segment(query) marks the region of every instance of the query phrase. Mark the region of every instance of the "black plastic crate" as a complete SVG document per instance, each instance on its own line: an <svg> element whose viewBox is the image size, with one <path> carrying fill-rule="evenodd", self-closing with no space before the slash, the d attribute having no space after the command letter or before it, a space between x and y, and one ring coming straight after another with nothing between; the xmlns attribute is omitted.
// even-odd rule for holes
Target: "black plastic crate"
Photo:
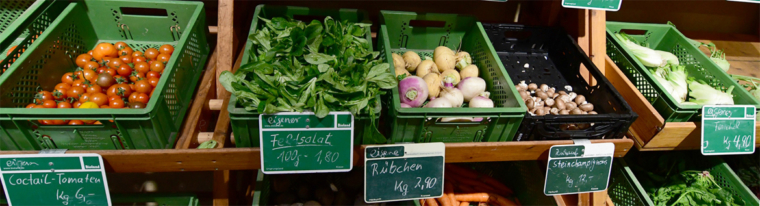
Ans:
<svg viewBox="0 0 760 206"><path fill-rule="evenodd" d="M566 85L572 86L572 91L586 97L586 101L593 104L597 115L555 115L533 116L527 113L514 139L515 141L536 140L556 140L582 138L591 139L601 139L622 138L627 132L629 127L637 116L621 96L590 60L577 44L574 39L561 29L548 27L536 27L508 24L484 24L484 28L496 51L502 64L513 82L518 85L522 80L527 83L546 84L557 89L557 91L563 90ZM581 65L585 66L595 81L595 85L591 86L581 74ZM587 128L575 130L563 129L571 124L579 125L584 124Z"/></svg>

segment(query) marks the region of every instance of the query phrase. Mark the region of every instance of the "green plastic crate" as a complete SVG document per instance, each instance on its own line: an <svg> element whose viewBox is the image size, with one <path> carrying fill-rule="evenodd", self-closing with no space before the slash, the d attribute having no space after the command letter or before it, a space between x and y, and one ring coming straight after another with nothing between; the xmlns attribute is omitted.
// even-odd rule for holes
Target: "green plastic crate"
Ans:
<svg viewBox="0 0 760 206"><path fill-rule="evenodd" d="M4 75L0 76L0 150L35 150L55 148L68 149L156 149L172 147L207 59L209 47L206 41L207 28L203 3L198 2L149 1L104 0L86 0L66 5L62 12ZM112 43L124 41L137 51L169 44L176 47L154 92L156 96L151 98L145 109L25 109L25 105L31 103L38 87L50 92L64 73L72 71L76 68L74 61L78 54L84 53L102 41ZM39 125L36 120L55 119L71 120L76 119L99 120L103 125L70 126L66 125ZM165 11L166 15L122 13L123 9L129 7Z"/></svg>
<svg viewBox="0 0 760 206"><path fill-rule="evenodd" d="M646 191L651 188L644 188L637 179L634 173L623 158L616 158L613 163L609 187L608 190L608 195L615 205L622 206L634 206L655 205ZM701 158L701 168L689 168L709 171L719 185L733 194L738 194L744 201L750 205L758 205L760 202L743 183L739 179L730 167L718 157L714 156L694 157Z"/></svg>
<svg viewBox="0 0 760 206"><path fill-rule="evenodd" d="M394 88L385 100L384 104L388 106L390 133L389 143L400 142L482 142L511 141L514 137L527 110L517 91L499 59L481 24L473 17L450 14L404 12L396 11L381 11L381 28L378 34L378 46L383 55L392 63L391 53L403 53L410 50L416 52L421 56L432 56L433 50L439 46L446 46L455 51L461 43L462 50L470 53L473 63L480 69L479 76L486 81L487 89L491 94L490 98L494 101L496 108L401 108L398 88ZM483 117L483 122L440 122L441 117ZM442 22L443 27L426 27L409 25L416 21L433 22ZM392 66L390 72L395 71Z"/></svg>
<svg viewBox="0 0 760 206"><path fill-rule="evenodd" d="M351 22L372 23L369 19L368 13L360 10L352 9L320 9L301 7L287 6L258 5L255 10L252 23L249 31L249 35L254 34L258 29L265 25L256 17L261 17L270 19L274 17L288 17L300 20L315 19L322 21L325 17L329 16L337 20L347 20ZM236 104L236 96L233 94L229 102L228 107L230 118L230 122L234 135L236 147L259 147L259 132L258 124L260 112L255 111L247 111L242 107ZM374 140L384 138L375 131L370 115L360 115L354 117L354 139L355 144L367 144L382 143ZM255 46L252 41L248 40L245 47L241 65L247 64L250 60L250 49ZM380 105L376 105L375 124L379 124L379 120L381 109ZM366 32L366 39L371 43L371 32L368 28Z"/></svg>
<svg viewBox="0 0 760 206"><path fill-rule="evenodd" d="M194 195L190 194L163 194L146 193L142 194L111 194L111 200L113 205L145 205L150 202L154 203L159 206L195 206L199 205L198 200ZM0 205L7 205L7 200L4 196L0 198Z"/></svg>
<svg viewBox="0 0 760 206"><path fill-rule="evenodd" d="M69 2L65 1L41 0L12 0L10 1L0 1L0 59L0 75L4 73L11 65L32 43L40 35L28 35L31 34L41 34L62 11ZM12 51L8 51L12 46L18 46ZM51 4L57 4L52 7Z"/></svg>
<svg viewBox="0 0 760 206"><path fill-rule="evenodd" d="M622 47L622 43L614 34L622 30L638 41L649 44L649 48L670 52L677 56L681 65L685 65L689 76L706 82L710 85L724 90L733 85L734 103L738 105L755 105L760 111L760 102L752 97L746 90L723 71L705 54L689 42L687 38L674 27L666 24L656 24L613 22L608 21L606 25L607 31L607 54L635 86L663 117L668 122L700 121L701 105L693 105L677 104L674 98L668 93L663 90L661 85L654 78L651 73L633 54L628 48ZM631 31L639 33L646 32L642 35L634 35Z"/></svg>

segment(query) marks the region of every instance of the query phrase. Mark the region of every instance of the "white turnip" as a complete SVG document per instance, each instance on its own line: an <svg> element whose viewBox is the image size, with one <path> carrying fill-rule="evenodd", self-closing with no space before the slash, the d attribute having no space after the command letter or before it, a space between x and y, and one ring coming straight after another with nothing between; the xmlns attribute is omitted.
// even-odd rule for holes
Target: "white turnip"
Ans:
<svg viewBox="0 0 760 206"><path fill-rule="evenodd" d="M442 82L444 78L451 78L453 84L456 85L460 82L461 78L458 72L457 71L452 69L453 70L446 70L441 73L440 78Z"/></svg>
<svg viewBox="0 0 760 206"><path fill-rule="evenodd" d="M429 73L439 73L438 67L436 65L432 60L423 60L419 65L416 70L416 75L419 77L423 77Z"/></svg>
<svg viewBox="0 0 760 206"><path fill-rule="evenodd" d="M449 101L449 100L442 98L437 98L437 99L430 101L423 107L428 108L451 108L452 106L452 105Z"/></svg>
<svg viewBox="0 0 760 206"><path fill-rule="evenodd" d="M452 50L447 47L443 46L439 46L434 50L433 59L435 63L438 67L439 71L442 72L446 70L455 69L456 62L456 58L455 54Z"/></svg>
<svg viewBox="0 0 760 206"><path fill-rule="evenodd" d="M463 95L459 89L452 87L444 87L440 94L439 100L440 99L446 99L450 101L453 107L461 107L464 101Z"/></svg>
<svg viewBox="0 0 760 206"><path fill-rule="evenodd" d="M456 61L456 68L460 69L461 70L472 64L472 62L471 57L469 53L464 51L459 51L461 52L456 53L457 60Z"/></svg>
<svg viewBox="0 0 760 206"><path fill-rule="evenodd" d="M476 65L471 65L464 67L460 72L460 76L461 78L474 77L478 77L479 73L479 71Z"/></svg>
<svg viewBox="0 0 760 206"><path fill-rule="evenodd" d="M490 93L488 92L483 92L477 96L472 98L469 103L469 107L472 108L493 108L494 104L492 100L490 98L489 100Z"/></svg>
<svg viewBox="0 0 760 206"><path fill-rule="evenodd" d="M411 106L405 103L400 103L400 107L403 108L413 108Z"/></svg>
<svg viewBox="0 0 760 206"><path fill-rule="evenodd" d="M416 52L412 51L408 51L402 55L403 58L406 64L406 69L410 72L414 72L418 66L421 62L421 58L420 57Z"/></svg>
<svg viewBox="0 0 760 206"><path fill-rule="evenodd" d="M414 76L410 76L405 78L400 81L398 86L400 99L401 103L405 103L412 107L420 107L428 97L428 90L427 85L423 79L419 77Z"/></svg>
<svg viewBox="0 0 760 206"><path fill-rule="evenodd" d="M395 76L397 77L404 74L407 76L411 76L411 75L406 69L397 67L395 69Z"/></svg>
<svg viewBox="0 0 760 206"><path fill-rule="evenodd" d="M484 92L485 92L486 87L486 83L482 78L478 77L470 77L463 79L456 87L462 92L464 99L465 102L469 102L471 99L480 94Z"/></svg>

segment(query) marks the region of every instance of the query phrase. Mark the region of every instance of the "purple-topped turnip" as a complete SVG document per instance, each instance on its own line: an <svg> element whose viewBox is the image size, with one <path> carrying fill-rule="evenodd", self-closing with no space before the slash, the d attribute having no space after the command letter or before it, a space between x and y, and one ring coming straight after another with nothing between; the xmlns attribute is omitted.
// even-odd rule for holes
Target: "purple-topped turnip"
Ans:
<svg viewBox="0 0 760 206"><path fill-rule="evenodd" d="M400 99L400 102L407 104L412 107L420 107L425 101L428 97L428 88L426 82L422 78L415 76L408 76L400 81L398 86Z"/></svg>

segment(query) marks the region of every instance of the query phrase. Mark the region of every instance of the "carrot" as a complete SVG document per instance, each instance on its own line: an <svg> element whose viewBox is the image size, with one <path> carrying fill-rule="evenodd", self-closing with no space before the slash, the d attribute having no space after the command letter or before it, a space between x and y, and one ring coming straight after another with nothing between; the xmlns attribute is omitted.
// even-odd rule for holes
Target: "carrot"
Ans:
<svg viewBox="0 0 760 206"><path fill-rule="evenodd" d="M508 196L512 194L513 192L511 189L499 181L489 176L483 175L480 180L486 184L493 187L494 188L498 191L502 191L508 195Z"/></svg>
<svg viewBox="0 0 760 206"><path fill-rule="evenodd" d="M428 206L439 206L436 200L437 199L430 198L429 199L425 199L425 203L426 202Z"/></svg>
<svg viewBox="0 0 760 206"><path fill-rule="evenodd" d="M448 196L448 195L444 193L441 198L436 198L439 202L440 200L441 206L453 206L450 200L451 200Z"/></svg>
<svg viewBox="0 0 760 206"><path fill-rule="evenodd" d="M490 195L489 197L489 193L485 193L481 192L482 193L467 193L457 194L455 195L455 199L459 201L476 202L488 202Z"/></svg>
<svg viewBox="0 0 760 206"><path fill-rule="evenodd" d="M468 202L461 202L459 206L470 206L470 203Z"/></svg>
<svg viewBox="0 0 760 206"><path fill-rule="evenodd" d="M496 194L489 194L490 196L489 202L502 206L516 206L518 205L514 202L506 198Z"/></svg>
<svg viewBox="0 0 760 206"><path fill-rule="evenodd" d="M448 171L449 172L457 174L459 176L467 178L476 179L478 178L479 174L476 172L472 170L468 169L452 164L446 164L446 166L445 166Z"/></svg>
<svg viewBox="0 0 760 206"><path fill-rule="evenodd" d="M459 202L454 199L454 187L451 181L446 180L444 183L444 191L447 196L450 200L451 204L455 206L459 206Z"/></svg>
<svg viewBox="0 0 760 206"><path fill-rule="evenodd" d="M426 204L426 200L424 199L420 199L419 202L420 202L420 206L428 206Z"/></svg>
<svg viewBox="0 0 760 206"><path fill-rule="evenodd" d="M457 188L460 192L467 193L475 193L480 192L471 187L467 185L457 185L456 190Z"/></svg>
<svg viewBox="0 0 760 206"><path fill-rule="evenodd" d="M458 183L461 184L469 185L475 188L476 188L482 192L494 192L494 194L497 190L494 188L482 182L476 180L466 179L459 179Z"/></svg>
<svg viewBox="0 0 760 206"><path fill-rule="evenodd" d="M480 202L479 204L478 202L478 206L490 206L488 204L484 202Z"/></svg>

